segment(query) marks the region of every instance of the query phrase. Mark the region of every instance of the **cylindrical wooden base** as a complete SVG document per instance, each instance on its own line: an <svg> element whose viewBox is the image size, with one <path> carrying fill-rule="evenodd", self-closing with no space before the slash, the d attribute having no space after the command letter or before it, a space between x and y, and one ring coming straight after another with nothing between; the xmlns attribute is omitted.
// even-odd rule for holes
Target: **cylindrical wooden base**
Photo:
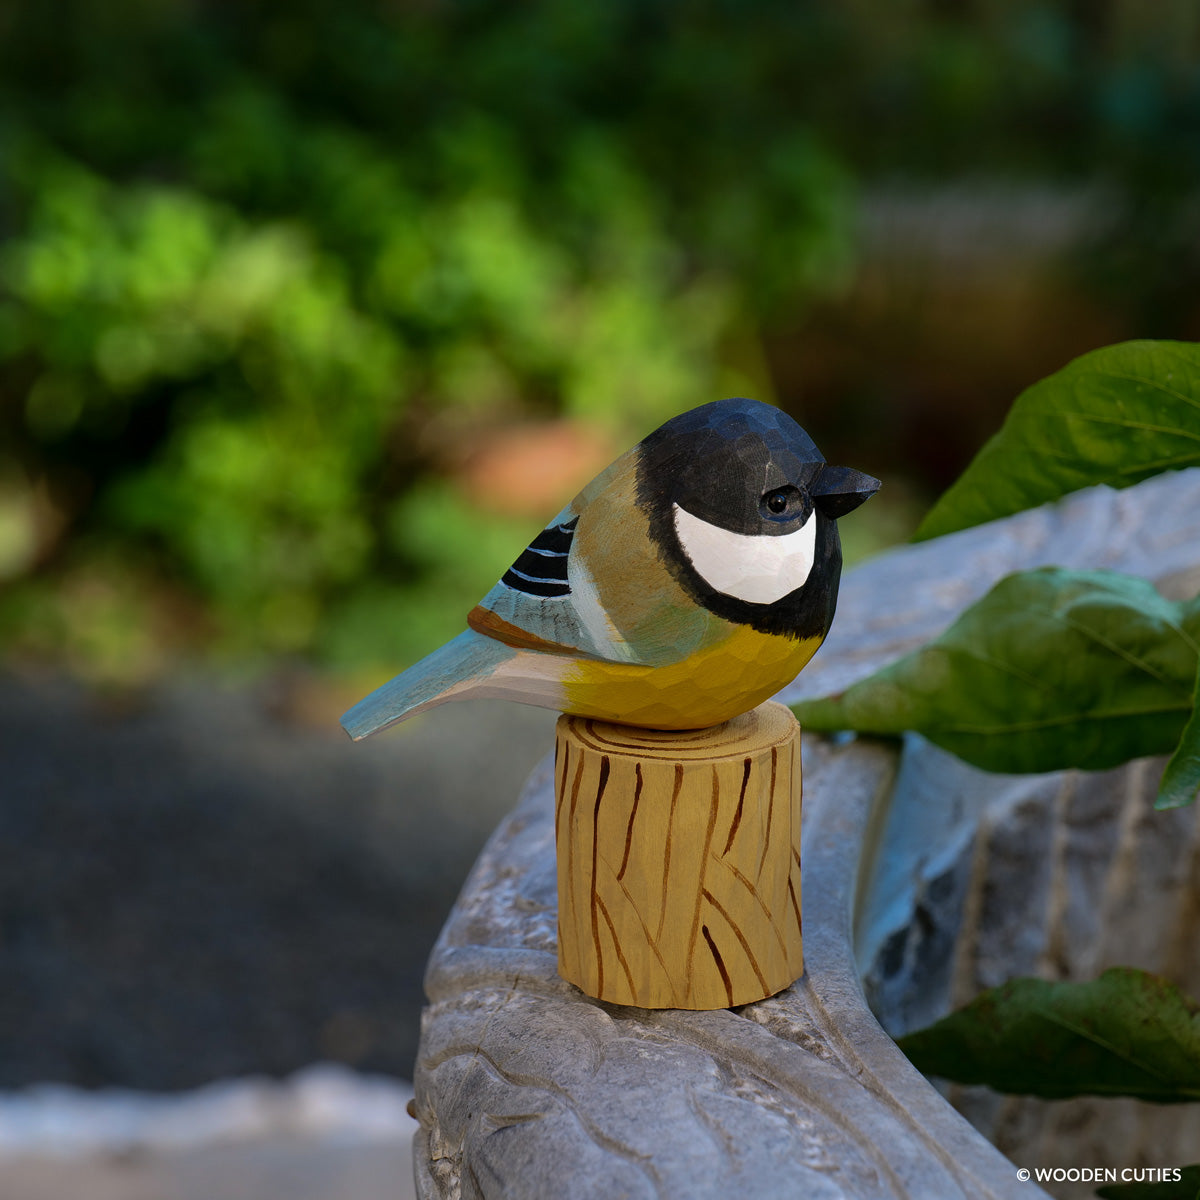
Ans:
<svg viewBox="0 0 1200 1200"><path fill-rule="evenodd" d="M648 1008L719 1009L772 996L800 976L803 969L800 903L801 776L799 727L789 708L769 702L720 726L696 731L657 731L571 716L559 717L556 741L556 827L559 913L559 974L596 999Z"/></svg>

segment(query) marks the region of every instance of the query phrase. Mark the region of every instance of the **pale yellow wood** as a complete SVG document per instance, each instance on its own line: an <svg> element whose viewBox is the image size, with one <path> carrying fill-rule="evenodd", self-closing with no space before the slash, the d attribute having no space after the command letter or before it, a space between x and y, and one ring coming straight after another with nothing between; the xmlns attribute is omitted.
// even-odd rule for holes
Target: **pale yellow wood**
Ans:
<svg viewBox="0 0 1200 1200"><path fill-rule="evenodd" d="M799 727L789 708L770 701L721 725L694 731L658 731L571 716L558 719L556 743L556 827L559 910L559 973L596 999L648 1008L717 1009L751 1002L784 989L803 971L800 896L801 769Z"/></svg>

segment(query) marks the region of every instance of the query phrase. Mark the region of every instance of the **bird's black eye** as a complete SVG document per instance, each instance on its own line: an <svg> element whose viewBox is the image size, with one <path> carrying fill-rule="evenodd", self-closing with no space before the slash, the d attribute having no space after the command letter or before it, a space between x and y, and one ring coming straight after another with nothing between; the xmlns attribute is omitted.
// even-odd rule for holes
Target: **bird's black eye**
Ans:
<svg viewBox="0 0 1200 1200"><path fill-rule="evenodd" d="M788 487L778 489L765 494L762 499L761 504L766 513L772 516L784 516L794 504L798 494L795 488Z"/></svg>

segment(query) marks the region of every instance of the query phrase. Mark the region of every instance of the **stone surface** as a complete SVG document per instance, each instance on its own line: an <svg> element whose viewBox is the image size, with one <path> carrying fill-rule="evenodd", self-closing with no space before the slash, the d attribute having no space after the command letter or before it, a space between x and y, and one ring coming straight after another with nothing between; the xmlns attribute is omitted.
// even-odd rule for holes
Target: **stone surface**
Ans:
<svg viewBox="0 0 1200 1200"><path fill-rule="evenodd" d="M881 949L864 955L864 985L873 1010L894 1037L920 1026L1015 975L1031 975L1054 980L1090 980L1112 965L1134 966L1164 975L1194 996L1200 993L1200 965L1195 935L1200 907L1200 807L1155 813L1152 806L1164 759L1140 760L1107 772L1065 772L1022 778L977 773L917 738L905 746L900 779L948 777L956 782L946 789L896 787L884 843L890 852L906 846L887 871L877 871L862 916L866 943ZM1123 1100L1087 1098L1052 1102L997 1095L982 1088L949 1087L948 1099L1017 1164L1029 1167L1183 1165L1196 1160L1200 1137L1200 1112L1194 1104L1164 1108ZM953 861L919 847L929 831L928 799L971 790L975 801L946 847ZM1057 1185L1053 1194L1063 1200L1083 1200L1093 1194L1091 1184ZM905 889L888 888L902 870L909 882Z"/></svg>
<svg viewBox="0 0 1200 1200"><path fill-rule="evenodd" d="M403 1200L414 1195L411 1146L415 1123L406 1110L412 1088L392 1080L362 1076L329 1064L311 1067L285 1081L246 1079L225 1081L169 1097L108 1088L97 1092L47 1084L0 1096L0 1196L12 1200L220 1200Z"/></svg>
<svg viewBox="0 0 1200 1200"><path fill-rule="evenodd" d="M1111 965L1130 965L1163 974L1194 996L1200 993L1200 962L1194 935L1200 915L1200 807L1158 814L1152 804L1164 760L1143 760L1106 772L1060 772L1037 776L1002 776L980 772L916 737L906 739L883 839L858 926L858 953L867 999L889 1033L898 1036L968 1002L978 992L1020 974L1067 980L1089 980ZM1194 1106L1160 1108L1123 1100L1081 1099L1063 1102L999 1096L981 1088L948 1087L949 1100L1017 1164L1033 1167L1179 1165L1196 1160L1200 1137L1200 1111ZM1200 592L1200 515L1191 472L1161 478L1125 493L1092 492L1069 500L1075 515L1032 514L995 527L1016 526L1034 560L1112 567L1149 577L1172 599ZM1091 1184L1055 1185L1055 1197L1077 1200L1093 1195ZM980 562L971 533L960 535L970 561ZM1072 519L1082 527L1078 546L1069 537ZM1106 542L1100 535L1106 529L1126 532ZM1016 541L1010 529L1000 548ZM924 546L901 552L918 557Z"/></svg>
<svg viewBox="0 0 1200 1200"><path fill-rule="evenodd" d="M1057 976L1122 961L1194 974L1188 931L1197 917L1195 812L1177 813L1167 825L1148 809L1154 764L1133 764L1119 772L1014 778L978 773L922 742L832 744L809 737L805 752L804 887L806 975L779 996L738 1009L708 1013L650 1012L592 1002L557 976L554 967L556 907L550 774L544 764L481 857L431 959L416 1082L419 1119L415 1163L423 1197L689 1196L1031 1197L1039 1193L908 1064L863 1001L862 978L889 1028L897 1032L931 1019L983 987L1023 971ZM1163 476L1120 494L1097 488L1049 508L885 556L848 577L830 642L783 698L837 690L935 634L1006 572L1043 563L1109 567L1192 588L1200 552L1200 471ZM1036 1104L959 1096L960 1106L1020 1161L1040 1135L1047 1166L1090 1164L1083 1140L1054 1142ZM1119 1112L1131 1129L1120 1152L1137 1155L1148 1119ZM1171 1122L1153 1152L1174 1153L1186 1133ZM1137 946L1146 920L1162 924L1158 935Z"/></svg>

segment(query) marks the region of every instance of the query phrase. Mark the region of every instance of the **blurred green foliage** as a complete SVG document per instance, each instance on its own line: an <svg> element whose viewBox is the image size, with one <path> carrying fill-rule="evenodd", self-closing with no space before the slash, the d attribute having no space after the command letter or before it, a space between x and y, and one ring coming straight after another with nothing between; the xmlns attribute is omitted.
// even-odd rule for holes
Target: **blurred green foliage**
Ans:
<svg viewBox="0 0 1200 1200"><path fill-rule="evenodd" d="M58 655L114 678L136 678L153 669L164 646L191 645L238 657L297 652L342 665L408 661L450 633L536 527L454 481L455 448L508 423L567 416L629 442L678 410L730 393L775 400L759 339L798 327L811 301L842 286L853 266L855 181L897 171L938 176L1001 171L1054 180L1103 178L1119 190L1122 245L1153 245L1163 269L1096 279L1163 321L1145 332L1171 335L1167 314L1200 273L1190 219L1200 167L1199 17L1188 3L961 0L883 5L827 0L581 0L510 5L488 0L215 1L211 0L26 0L0 10L0 645Z"/></svg>

